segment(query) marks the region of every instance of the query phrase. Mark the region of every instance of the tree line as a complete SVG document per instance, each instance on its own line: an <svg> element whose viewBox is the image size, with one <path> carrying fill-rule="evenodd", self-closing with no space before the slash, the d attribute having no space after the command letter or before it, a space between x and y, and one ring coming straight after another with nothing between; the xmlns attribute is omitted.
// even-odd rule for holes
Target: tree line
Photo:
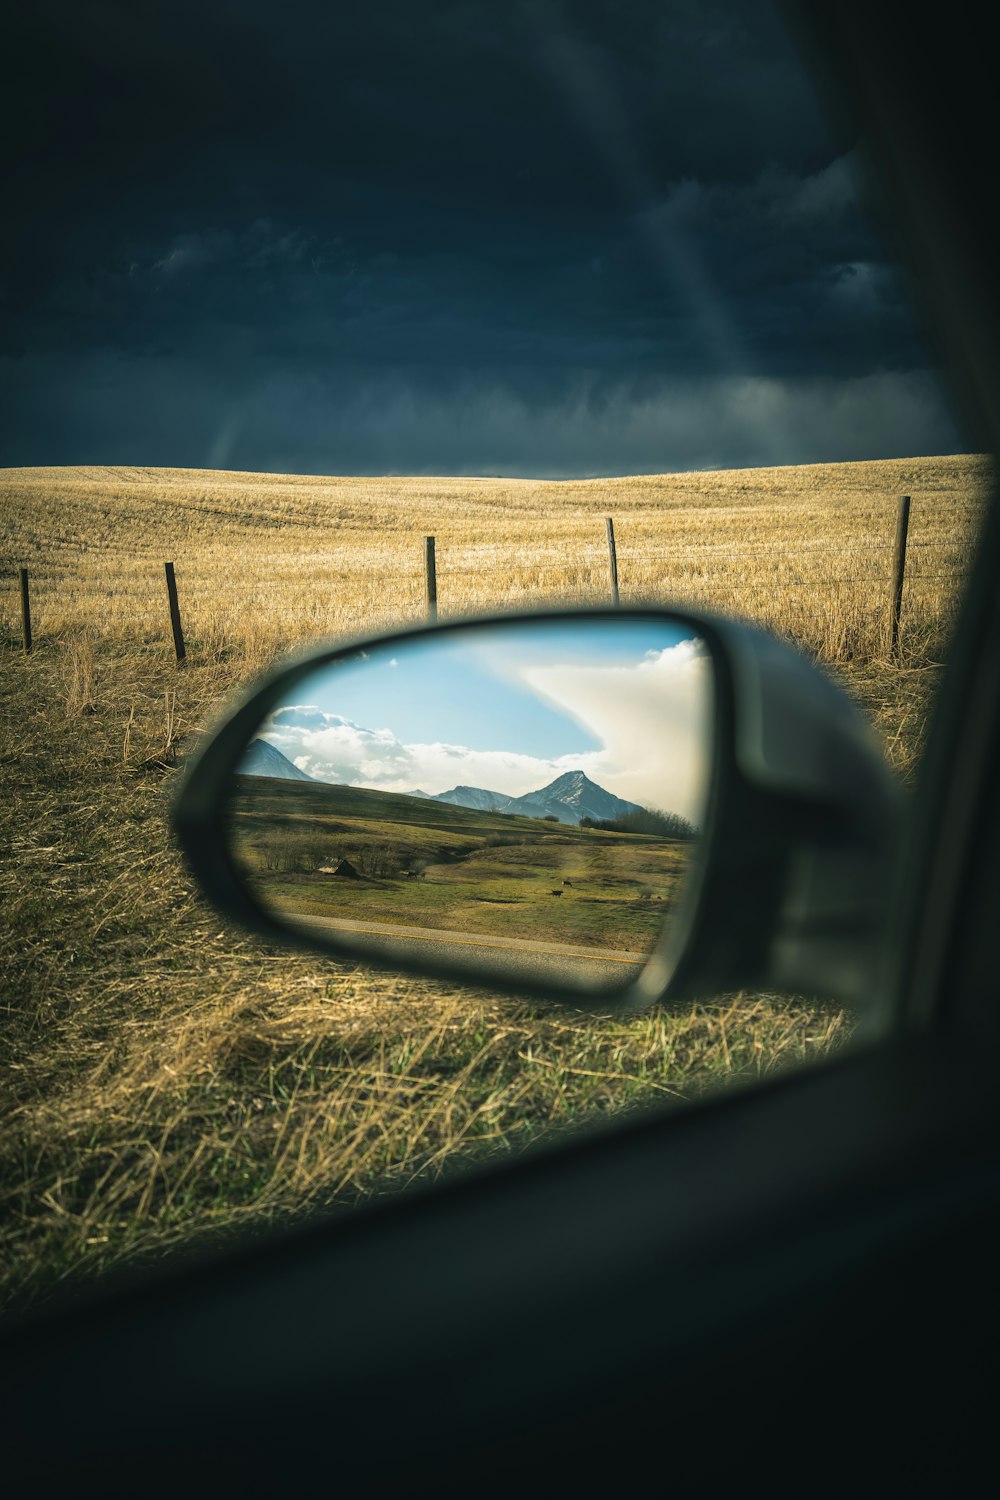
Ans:
<svg viewBox="0 0 1000 1500"><path fill-rule="evenodd" d="M685 841L693 841L699 837L699 830L690 822L678 814L649 809L638 809L614 819L592 819L588 817L581 818L579 827L615 832L651 835Z"/></svg>

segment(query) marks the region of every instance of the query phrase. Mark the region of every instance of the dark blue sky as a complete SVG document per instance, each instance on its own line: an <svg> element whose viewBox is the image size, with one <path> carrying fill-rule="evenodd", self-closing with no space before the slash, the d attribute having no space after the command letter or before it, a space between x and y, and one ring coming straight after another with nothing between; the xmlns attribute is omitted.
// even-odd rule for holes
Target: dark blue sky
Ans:
<svg viewBox="0 0 1000 1500"><path fill-rule="evenodd" d="M131 463L338 473L430 472L574 475L939 453L961 448L887 250L872 233L859 202L854 152L821 121L809 78L769 6L754 0L630 3L626 0L372 0L352 7L320 0L75 0L38 0L9 25L8 80L3 109L14 216L0 253L0 464Z"/></svg>

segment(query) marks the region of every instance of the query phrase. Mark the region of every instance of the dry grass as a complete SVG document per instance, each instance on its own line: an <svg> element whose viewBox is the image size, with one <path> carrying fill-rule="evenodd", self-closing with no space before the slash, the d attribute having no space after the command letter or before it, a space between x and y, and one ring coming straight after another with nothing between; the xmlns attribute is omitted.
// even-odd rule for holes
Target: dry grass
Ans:
<svg viewBox="0 0 1000 1500"><path fill-rule="evenodd" d="M885 654L886 602L898 494L914 495L905 617L912 642L919 642L948 621L990 480L988 460L964 456L931 460L889 461L555 483L496 479L339 479L183 470L97 468L0 471L0 568L7 579L18 563L31 569L36 631L51 637L82 626L147 644L165 641L164 560L175 560L185 633L206 655L260 661L301 640L377 629L414 618L422 606L422 535L436 534L441 614L606 597L607 565L602 517L615 515L623 601L674 599L767 622L834 663ZM6 589L0 627L10 638L18 628L15 590Z"/></svg>
<svg viewBox="0 0 1000 1500"><path fill-rule="evenodd" d="M225 928L202 903L179 864L165 820L179 756L237 683L276 653L312 636L373 630L420 613L422 535L437 535L442 613L605 595L603 515L615 514L624 601L673 599L738 612L776 627L822 658L867 707L898 769L910 775L991 475L985 459L951 459L550 484L493 480L343 480L132 470L8 470L0 476L3 591L0 750L5 775L0 860L4 1116L0 1133L4 1295L10 1306L41 1297L58 1284L239 1228L268 1225L320 1205L343 1204L614 1111L694 1097L703 1089L823 1055L848 1033L845 1018L822 1007L764 997L725 997L676 1016L654 1012L630 1023L571 1014L277 952ZM887 659L885 599L897 494L914 495L903 659ZM190 656L183 672L173 666L161 563L175 559ZM27 661L18 652L16 565L31 568L37 650Z"/></svg>

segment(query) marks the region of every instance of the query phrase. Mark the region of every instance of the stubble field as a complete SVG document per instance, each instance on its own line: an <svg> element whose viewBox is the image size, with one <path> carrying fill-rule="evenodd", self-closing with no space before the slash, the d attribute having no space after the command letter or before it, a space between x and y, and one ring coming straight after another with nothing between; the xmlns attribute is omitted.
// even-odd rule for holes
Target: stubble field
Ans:
<svg viewBox="0 0 1000 1500"><path fill-rule="evenodd" d="M436 535L440 614L607 600L604 516L615 516L623 603L674 602L738 614L778 630L818 659L864 706L903 780L913 781L926 720L992 477L986 458L958 457L555 483L493 479L334 479L149 469L44 469L0 471L1 819L0 1251L7 1306L36 1302L60 1284L426 1179L455 1164L517 1150L557 1130L645 1104L675 1102L828 1052L848 1035L847 1019L827 1006L765 996L728 996L627 1022L535 1007L274 950L228 928L204 906L178 860L166 818L184 756L240 684L283 652L315 639L375 632L423 613L422 537ZM913 497L901 655L889 658L887 608L897 497ZM173 664L163 580L163 561L175 561L189 662ZM17 567L30 568L36 650L21 654Z"/></svg>

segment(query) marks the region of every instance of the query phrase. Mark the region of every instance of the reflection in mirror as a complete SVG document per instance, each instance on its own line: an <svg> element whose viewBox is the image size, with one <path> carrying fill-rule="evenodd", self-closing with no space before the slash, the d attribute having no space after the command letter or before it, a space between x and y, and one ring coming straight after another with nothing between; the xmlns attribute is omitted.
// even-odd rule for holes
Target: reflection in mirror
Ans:
<svg viewBox="0 0 1000 1500"><path fill-rule="evenodd" d="M711 657L691 629L669 619L631 615L620 619L520 621L430 633L340 658L316 668L262 724L244 753L235 782L230 821L233 856L260 903L286 925L391 965L443 963L485 981L502 978L600 991L622 988L635 979L671 919L703 818L711 753Z"/></svg>

